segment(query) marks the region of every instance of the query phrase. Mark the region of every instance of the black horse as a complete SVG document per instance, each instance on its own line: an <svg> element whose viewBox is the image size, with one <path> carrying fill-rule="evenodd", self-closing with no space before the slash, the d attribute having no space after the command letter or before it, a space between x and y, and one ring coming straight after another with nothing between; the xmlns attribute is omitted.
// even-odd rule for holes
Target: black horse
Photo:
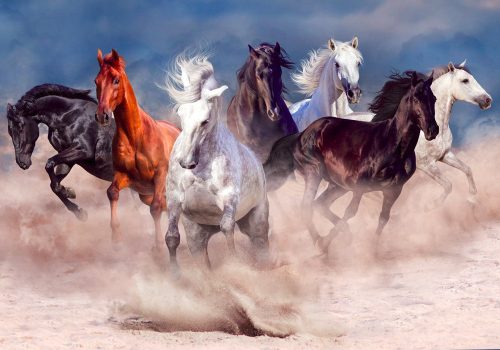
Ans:
<svg viewBox="0 0 500 350"><path fill-rule="evenodd" d="M17 164L23 169L28 169L31 164L31 156L39 135L39 123L47 125L49 142L58 153L47 160L45 168L50 178L52 191L57 195L67 208L81 220L86 220L87 212L70 200L76 197L74 190L61 185L61 181L66 177L75 164L79 165L92 175L107 181L111 181L113 177L113 170L111 152L111 144L115 129L114 119L108 127L100 127L95 120L97 101L89 95L90 90L80 90L54 84L44 84L35 87L25 93L15 105L8 104L7 108L8 130L13 142Z"/></svg>
<svg viewBox="0 0 500 350"><path fill-rule="evenodd" d="M312 219L313 206L317 206L321 213L335 225L341 224L343 229L348 230L347 221L356 214L363 194L372 191L383 191L383 203L376 232L379 236L390 217L391 208L399 196L405 183L410 179L416 168L415 149L421 129L427 140L433 140L440 131L434 117L434 104L436 99L430 87L433 80L432 76L424 81L414 72L407 72L411 79L404 96L400 96L400 102L394 118L375 123L329 117L319 119L309 125L303 132L280 139L274 146L268 160L264 165L268 190L279 188L288 175L296 169L304 176L306 185L302 203L302 213L313 241L325 251L336 232L334 228L326 238L319 236ZM353 191L353 197L342 219L328 208L334 201L348 191ZM321 179L327 181L330 186L315 200ZM392 93L390 88L394 77L383 88L377 99Z"/></svg>
<svg viewBox="0 0 500 350"><path fill-rule="evenodd" d="M255 49L249 45L249 57L245 63L238 72L237 77L239 85L237 92L230 102L227 113L227 123L229 128L239 141L246 145L255 152L262 163L267 159L274 143L281 137L299 132L282 96L285 90L281 77L283 68L290 68L294 65L287 57L286 53L280 46L278 42L274 45L263 43Z"/></svg>

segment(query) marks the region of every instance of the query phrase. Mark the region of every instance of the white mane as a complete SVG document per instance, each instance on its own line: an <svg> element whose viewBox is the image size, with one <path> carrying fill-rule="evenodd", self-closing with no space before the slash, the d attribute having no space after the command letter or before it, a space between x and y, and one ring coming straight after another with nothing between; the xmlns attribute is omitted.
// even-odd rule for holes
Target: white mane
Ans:
<svg viewBox="0 0 500 350"><path fill-rule="evenodd" d="M292 74L292 79L299 88L299 91L304 94L309 96L313 94L313 93L319 85L320 79L323 71L328 61L332 58L336 58L346 51L349 51L354 54L357 59L361 62L363 59L361 52L353 47L350 42L345 43L339 41L335 41L335 50L331 50L330 48L322 48L318 50L313 50L309 53L309 57L301 62L301 71Z"/></svg>
<svg viewBox="0 0 500 350"><path fill-rule="evenodd" d="M167 71L165 79L165 85L161 88L166 91L175 104L174 108L176 109L182 104L195 102L201 99L202 95L202 90L206 83L213 85L214 68L209 60L209 55L205 53L198 53L191 57L181 54L176 57L169 71Z"/></svg>

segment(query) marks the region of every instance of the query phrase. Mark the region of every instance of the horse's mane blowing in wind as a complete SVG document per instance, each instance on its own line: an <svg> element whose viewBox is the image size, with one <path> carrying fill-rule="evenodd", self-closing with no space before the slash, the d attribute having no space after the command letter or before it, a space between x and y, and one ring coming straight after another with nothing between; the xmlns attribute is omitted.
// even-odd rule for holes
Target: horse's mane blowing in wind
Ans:
<svg viewBox="0 0 500 350"><path fill-rule="evenodd" d="M309 57L301 62L301 71L292 74L292 80L298 87L300 92L310 97L318 87L320 82L321 75L327 63L331 58L335 58L341 52L348 49L353 51L359 61L362 62L363 58L361 53L359 50L355 49L348 43L337 41L335 41L335 49L334 51L328 48L322 48L317 50L313 50L309 53Z"/></svg>
<svg viewBox="0 0 500 350"><path fill-rule="evenodd" d="M165 90L175 103L174 109L178 109L181 104L190 103L197 101L201 98L202 89L209 80L213 79L215 84L213 64L209 61L210 55L206 53L199 53L189 57L185 54L181 54L177 56L166 75L165 84L161 89Z"/></svg>

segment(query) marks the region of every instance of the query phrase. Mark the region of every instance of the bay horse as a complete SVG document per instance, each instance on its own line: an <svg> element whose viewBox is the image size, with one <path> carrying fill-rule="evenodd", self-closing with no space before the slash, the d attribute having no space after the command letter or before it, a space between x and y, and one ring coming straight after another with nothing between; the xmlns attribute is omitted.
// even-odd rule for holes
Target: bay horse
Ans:
<svg viewBox="0 0 500 350"><path fill-rule="evenodd" d="M180 131L172 124L166 121L156 121L141 108L136 99L132 86L126 75L124 59L113 48L112 52L103 57L101 50L98 50L97 58L100 70L95 80L98 104L95 116L98 123L103 126L108 125L114 116L116 129L112 142L113 179L107 193L110 202L111 214L112 241L116 242L122 239L117 214L117 204L119 197L119 192L126 187L130 187L138 193L142 202L150 206L150 212L154 220L156 239L155 249L159 254L163 242L160 224L161 212L166 209L165 188L165 179L168 171L170 154L174 143Z"/></svg>
<svg viewBox="0 0 500 350"><path fill-rule="evenodd" d="M80 220L86 220L87 212L72 201L77 195L72 188L63 186L61 182L70 172L74 165L78 165L94 176L106 181L111 181L113 176L113 169L111 155L111 140L116 128L113 120L107 127L99 127L94 118L97 106L97 101L89 95L90 90L81 90L55 84L43 84L32 88L21 97L15 105L7 104L8 132L13 142L17 165L24 170L28 169L31 165L31 156L39 135L39 123L48 126L48 139L51 145L58 153L47 160L45 167L50 179L50 187L66 207L70 211Z"/></svg>
<svg viewBox="0 0 500 350"><path fill-rule="evenodd" d="M416 72L410 73L411 82L406 93L401 99L394 118L376 123L329 117L320 118L300 133L286 137L278 141L274 146L269 159L264 166L269 190L273 190L282 185L287 175L296 169L305 177L305 190L302 202L302 209L306 225L313 240L325 252L336 232L335 227L326 238L319 235L312 220L313 207L317 207L320 213L341 229L348 229L347 221L356 214L363 194L373 191L383 191L383 203L376 232L378 238L389 219L391 208L401 193L403 186L413 174L416 168L415 149L421 130L427 140L433 140L440 131L434 116L434 106L436 99L431 90L432 76L424 81L418 78ZM353 191L353 197L342 219L334 214L329 207L333 202L348 191ZM328 188L315 200L318 187L322 179L328 182Z"/></svg>
<svg viewBox="0 0 500 350"><path fill-rule="evenodd" d="M299 131L303 131L312 122L324 116L342 117L353 112L348 103L358 103L362 93L359 87L359 69L363 61L362 55L358 48L359 44L358 38L354 37L351 41L343 42L329 39L326 48L311 51L307 60L302 61L300 72L292 74L292 79L299 88L300 92L311 97L298 102L290 106L290 111Z"/></svg>
<svg viewBox="0 0 500 350"><path fill-rule="evenodd" d="M262 43L256 48L248 45L249 55L246 61L237 73L238 87L236 94L230 101L227 112L227 124L230 130L240 142L244 144L254 151L263 164L267 159L274 143L280 138L298 132L297 127L283 98L283 94L285 90L281 77L282 73L282 67L288 69L293 67L293 63L289 60L287 55L278 42L276 44Z"/></svg>
<svg viewBox="0 0 500 350"><path fill-rule="evenodd" d="M198 54L191 57L178 56L176 60L176 68L167 76L166 89L172 99L176 104L176 110L181 119L182 131L175 143L172 153L167 182L167 203L168 229L165 236L165 241L169 251L172 273L178 273L176 253L180 240L178 225L181 215L186 234L187 242L192 255L206 265L210 266L207 248L210 237L220 231L225 235L230 254L235 254L234 232L235 224L248 236L257 258L258 262L266 261L268 254L268 220L269 206L267 198L264 172L261 162L249 148L239 142L227 128L221 116L221 95L228 87L218 85L214 77L214 68L205 54Z"/></svg>

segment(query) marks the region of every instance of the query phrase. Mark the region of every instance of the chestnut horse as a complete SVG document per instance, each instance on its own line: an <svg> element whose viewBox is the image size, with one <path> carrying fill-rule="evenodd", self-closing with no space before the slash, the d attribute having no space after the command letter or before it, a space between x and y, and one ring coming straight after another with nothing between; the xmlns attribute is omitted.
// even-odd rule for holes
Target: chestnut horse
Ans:
<svg viewBox="0 0 500 350"><path fill-rule="evenodd" d="M156 121L139 107L132 87L126 75L124 59L114 50L103 58L101 50L98 50L97 59L101 68L95 80L98 103L96 115L96 119L100 125L106 125L110 123L110 118L114 117L116 125L116 130L112 143L112 153L114 173L112 183L107 191L111 209L112 240L116 242L122 239L117 214L117 204L120 190L129 186L139 193L141 201L150 206L150 212L154 220L155 226L156 242L155 247L158 253L162 249L164 241L160 225L161 210L166 210L165 181L169 165L169 157L175 141L181 131L172 124L165 121Z"/></svg>
<svg viewBox="0 0 500 350"><path fill-rule="evenodd" d="M322 250L326 250L331 240L337 233L335 227L326 238L319 236L312 220L313 204L318 207L321 213L335 225L348 231L347 221L356 214L363 194L372 191L383 191L383 203L376 232L378 237L389 219L391 208L401 193L403 186L415 172L416 164L415 149L421 130L428 141L438 136L439 128L435 120L434 104L436 99L431 90L432 76L425 81L419 79L416 73L412 71L410 84L406 94L402 97L394 118L376 123L327 117L316 120L300 133L282 138L273 147L269 159L264 166L269 191L281 186L288 175L296 169L304 176L306 186L302 203L302 208L305 222L313 240ZM334 201L348 191L353 191L353 197L342 219L334 214L329 208ZM330 183L327 189L315 200L321 179Z"/></svg>

